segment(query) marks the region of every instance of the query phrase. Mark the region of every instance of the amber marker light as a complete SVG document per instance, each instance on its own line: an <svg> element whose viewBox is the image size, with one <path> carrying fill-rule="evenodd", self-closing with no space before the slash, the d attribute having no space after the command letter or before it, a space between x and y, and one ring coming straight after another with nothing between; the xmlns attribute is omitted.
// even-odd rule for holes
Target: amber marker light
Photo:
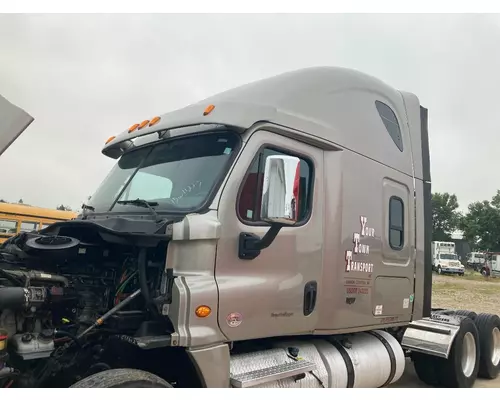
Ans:
<svg viewBox="0 0 500 400"><path fill-rule="evenodd" d="M211 313L211 309L209 306L203 305L197 307L195 313L197 317L202 318L208 317Z"/></svg>
<svg viewBox="0 0 500 400"><path fill-rule="evenodd" d="M209 105L209 107L208 105L204 111L203 115L206 116L208 115L214 110L215 106L213 105Z"/></svg>
<svg viewBox="0 0 500 400"><path fill-rule="evenodd" d="M139 130L143 128L151 122L149 120L145 120L139 124L138 129Z"/></svg>
<svg viewBox="0 0 500 400"><path fill-rule="evenodd" d="M139 126L139 124L135 124L133 125L129 128L128 133L131 133L136 130Z"/></svg>
<svg viewBox="0 0 500 400"><path fill-rule="evenodd" d="M150 127L156 125L161 119L162 118L157 116L155 117L150 121L149 126Z"/></svg>

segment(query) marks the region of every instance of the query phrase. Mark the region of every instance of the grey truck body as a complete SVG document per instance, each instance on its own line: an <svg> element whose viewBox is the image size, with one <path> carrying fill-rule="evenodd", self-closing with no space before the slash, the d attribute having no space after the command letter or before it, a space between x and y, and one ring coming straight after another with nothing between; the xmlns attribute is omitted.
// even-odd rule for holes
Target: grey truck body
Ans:
<svg viewBox="0 0 500 400"><path fill-rule="evenodd" d="M430 314L430 244L424 216L429 216L430 180L426 112L415 95L395 90L377 79L358 72L340 68L311 68L252 83L207 99L202 102L162 116L159 124L130 134L126 131L105 146L103 153L117 157L123 142L158 131L200 124L214 124L234 127L241 131L243 145L231 168L211 200L208 214L186 216L194 233L204 227L201 239L190 241L189 231L179 223L179 239L175 236L168 253L176 273L184 275L186 287L203 287L191 301L206 303L219 310L217 321L215 314L207 336L207 327L190 333L186 345L205 345L217 340L238 340L284 335L315 333L321 334L370 329L376 326L403 324ZM270 146L307 157L313 163L314 177L311 212L306 222L298 226L284 228L270 247L253 261L238 259L237 244L239 232L250 232L262 236L268 228L258 224L248 225L241 221L235 208L243 179L254 157L263 146ZM392 196L402 198L404 205L404 245L396 250L389 245L389 201ZM367 227L374 229L374 235L362 237L361 243L369 245L369 254L354 254L352 271L346 270L346 251L353 250L353 235L362 229L360 217L365 217ZM376 102L387 104L397 117L401 137L395 143L377 109ZM309 281L319 281L317 306L313 315L303 316L304 284ZM244 321L235 330L227 325L226 316L233 312L241 313ZM195 321L194 316L180 310L184 321ZM211 114L204 116L203 111L210 104L216 106ZM202 247L206 257L199 257L198 252L188 248ZM368 288L354 293L353 287ZM405 300L415 299L407 305Z"/></svg>
<svg viewBox="0 0 500 400"><path fill-rule="evenodd" d="M78 230L94 229L104 242L147 248L163 243L165 252L156 302L148 301L146 277L141 288L147 303L171 323L171 331L135 337L134 343L141 348L175 347L185 349L204 387L245 386L251 378L238 378L251 363L234 357L233 349L240 344L272 339L322 338L379 330L401 332L402 347L446 359L459 327L431 318L431 187L427 113L414 94L396 90L379 80L357 71L332 67L319 67L290 72L233 89L187 107L152 119L110 138L101 152L115 160L165 142L174 144L183 138L206 138L210 133L225 132L226 136L218 141L234 140L235 145L222 152L225 163L196 206L181 209L151 202L141 207L117 203L129 182L113 189L112 184L119 171L112 170L76 221L55 224L40 235L78 235ZM251 167L267 149L278 153L275 165L300 162L300 182L305 183L299 216L293 224L272 225L256 217L255 204L265 205L265 195L245 186L250 178L263 179ZM400 377L402 351L399 343L377 331L371 339L360 336L359 348L370 349L369 340L379 340L388 350L387 384ZM273 228L276 235L257 251L249 244L252 239L268 237ZM256 369L250 372L255 382L269 381L271 373ZM192 190L194 184L179 192L175 179L171 190L181 194L169 201L178 205L181 197ZM372 384L362 370L357 385ZM180 170L175 177L184 184L188 173ZM211 164L207 161L200 176L208 176ZM326 341L316 347L330 352ZM387 378L376 378L373 384L382 385ZM261 365L273 350L265 349ZM260 356L248 354L255 366ZM305 364L295 370L312 370ZM212 311L201 316L200 308ZM355 385L352 375L346 386ZM273 213L267 209L259 214Z"/></svg>

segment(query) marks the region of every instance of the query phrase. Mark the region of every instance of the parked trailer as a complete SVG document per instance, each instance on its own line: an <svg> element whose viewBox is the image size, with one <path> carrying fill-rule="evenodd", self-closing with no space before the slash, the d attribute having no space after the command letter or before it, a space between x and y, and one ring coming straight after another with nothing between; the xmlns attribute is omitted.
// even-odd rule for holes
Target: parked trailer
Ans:
<svg viewBox="0 0 500 400"><path fill-rule="evenodd" d="M500 252L484 252L484 258L485 260L483 265L481 266L479 270L483 276L500 277Z"/></svg>
<svg viewBox="0 0 500 400"><path fill-rule="evenodd" d="M485 265L486 260L485 257L485 253L479 252L472 252L468 254L467 255L467 266L479 272L482 271L482 270Z"/></svg>
<svg viewBox="0 0 500 400"><path fill-rule="evenodd" d="M497 342L493 338L500 328L499 316L431 308L432 276L431 241L431 186L427 113L415 95L394 89L373 77L352 70L325 67L294 71L237 88L171 113L143 121L108 139L102 153L118 161L76 220L57 223L39 232L16 236L3 243L0 292L2 341L0 381L14 387L382 387L397 381L404 372L406 355L412 358L418 376L427 384L450 387L472 387L477 377L496 378L499 370Z"/></svg>

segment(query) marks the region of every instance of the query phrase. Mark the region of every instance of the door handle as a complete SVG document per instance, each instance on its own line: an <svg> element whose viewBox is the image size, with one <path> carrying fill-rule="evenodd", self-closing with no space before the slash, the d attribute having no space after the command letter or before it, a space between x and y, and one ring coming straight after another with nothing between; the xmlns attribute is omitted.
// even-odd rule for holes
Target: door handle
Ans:
<svg viewBox="0 0 500 400"><path fill-rule="evenodd" d="M304 295L303 312L304 316L308 316L314 311L316 303L317 293L317 281L310 281L305 284L304 289Z"/></svg>

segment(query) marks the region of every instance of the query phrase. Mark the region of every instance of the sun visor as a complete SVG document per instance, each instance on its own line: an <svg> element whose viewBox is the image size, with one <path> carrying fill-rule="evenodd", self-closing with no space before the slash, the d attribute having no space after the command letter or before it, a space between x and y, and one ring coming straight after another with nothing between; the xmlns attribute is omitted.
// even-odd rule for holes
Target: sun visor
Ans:
<svg viewBox="0 0 500 400"><path fill-rule="evenodd" d="M22 109L14 105L0 95L0 156L21 134L34 120L34 118Z"/></svg>

